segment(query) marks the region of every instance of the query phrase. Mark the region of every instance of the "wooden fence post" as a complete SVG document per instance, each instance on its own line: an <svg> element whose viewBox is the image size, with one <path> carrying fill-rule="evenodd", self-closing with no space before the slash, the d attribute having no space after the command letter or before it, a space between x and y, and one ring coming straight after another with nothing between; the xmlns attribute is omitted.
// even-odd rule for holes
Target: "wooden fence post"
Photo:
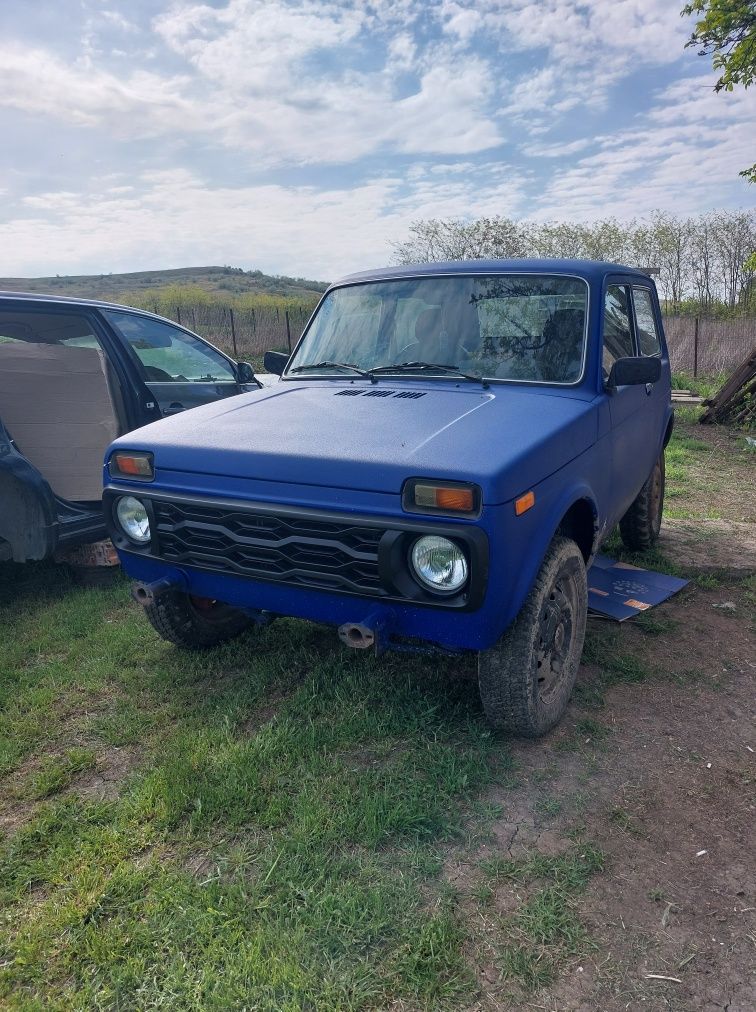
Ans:
<svg viewBox="0 0 756 1012"><path fill-rule="evenodd" d="M696 378L698 374L698 360L699 338L699 316L696 314L694 328L694 351L693 374L694 378Z"/></svg>
<svg viewBox="0 0 756 1012"><path fill-rule="evenodd" d="M176 320L178 324L181 324L181 319L180 308L178 305L176 308Z"/></svg>
<svg viewBox="0 0 756 1012"><path fill-rule="evenodd" d="M232 341L233 350L234 354L234 358L238 360L238 356L237 347L235 327L233 308L231 306L229 309L231 327Z"/></svg>
<svg viewBox="0 0 756 1012"><path fill-rule="evenodd" d="M290 354L292 350L291 336L290 327L289 312L287 308L285 311L285 317L287 337L288 348Z"/></svg>

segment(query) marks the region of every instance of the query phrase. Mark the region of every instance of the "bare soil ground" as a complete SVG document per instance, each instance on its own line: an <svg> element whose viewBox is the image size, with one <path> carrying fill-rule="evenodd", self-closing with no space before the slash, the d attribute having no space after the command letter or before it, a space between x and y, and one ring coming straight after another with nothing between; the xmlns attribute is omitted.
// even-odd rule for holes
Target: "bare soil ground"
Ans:
<svg viewBox="0 0 756 1012"><path fill-rule="evenodd" d="M603 873L592 878L585 893L574 901L574 910L586 927L590 943L564 965L554 985L528 995L502 980L495 958L478 962L478 978L485 998L476 1009L618 1010L653 1009L746 1011L756 1008L756 656L750 603L742 585L731 584L712 589L691 588L654 612L666 630L652 635L638 625L598 629L607 649L629 654L657 673L650 681L617 684L603 692L600 704L589 712L576 704L559 730L547 741L515 746L521 785L491 792L489 799L503 808L490 841L473 854L454 851L447 860L448 879L468 900L479 891L481 864L496 854L524 860L535 851L548 856L567 852L577 838L601 847L607 859ZM474 910L482 943L477 953L498 952L507 928L506 914L523 903L518 884L504 881L495 890L487 904ZM590 698L601 675L597 665L585 665L580 676L585 698ZM735 604L735 613L714 607L726 601Z"/></svg>
<svg viewBox="0 0 756 1012"><path fill-rule="evenodd" d="M474 1009L536 1009L577 1012L653 1009L747 1012L756 1008L756 592L753 575L756 571L756 459L743 448L743 436L718 427L682 426L691 446L683 481L670 501L690 518L666 521L660 547L664 556L689 573L729 572L718 579L704 576L641 620L622 625L591 619L586 655L575 700L562 726L546 741L514 745L520 785L490 792L489 799L503 810L489 841L476 852L452 851L447 860L448 879L459 890L467 917L477 925L477 974L483 997ZM582 839L602 848L606 866L571 903L590 940L575 950L551 985L530 991L514 988L497 957L513 927L512 915L528 901L528 886L505 877L487 897L481 870L493 856L532 861L533 852L549 856L564 854ZM706 519L716 505L721 518Z"/></svg>

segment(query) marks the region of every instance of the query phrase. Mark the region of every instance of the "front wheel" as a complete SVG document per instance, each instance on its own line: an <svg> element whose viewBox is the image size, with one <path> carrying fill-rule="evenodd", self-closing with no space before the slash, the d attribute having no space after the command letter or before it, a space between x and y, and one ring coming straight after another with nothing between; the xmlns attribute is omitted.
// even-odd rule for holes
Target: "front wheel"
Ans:
<svg viewBox="0 0 756 1012"><path fill-rule="evenodd" d="M180 647L196 650L206 649L238 636L253 623L242 611L221 602L206 598L195 597L179 591L168 590L144 607L147 618L162 638Z"/></svg>
<svg viewBox="0 0 756 1012"><path fill-rule="evenodd" d="M665 467L664 452L662 451L645 483L636 498L620 521L620 533L624 545L632 551L644 551L653 547L660 533L663 509L665 485Z"/></svg>
<svg viewBox="0 0 756 1012"><path fill-rule="evenodd" d="M587 580L584 560L577 543L565 537L556 536L549 547L534 584L515 621L493 647L479 653L478 672L480 693L487 720L494 728L530 738L540 737L553 728L564 714L575 682L583 646L587 614Z"/></svg>

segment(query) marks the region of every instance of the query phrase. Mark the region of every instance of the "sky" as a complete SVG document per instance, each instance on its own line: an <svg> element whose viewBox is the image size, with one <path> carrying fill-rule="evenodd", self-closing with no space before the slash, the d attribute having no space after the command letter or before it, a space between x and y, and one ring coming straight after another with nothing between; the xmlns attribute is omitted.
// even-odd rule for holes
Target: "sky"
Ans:
<svg viewBox="0 0 756 1012"><path fill-rule="evenodd" d="M87 0L3 0L0 4L0 276L100 273L217 264L325 280L392 261L392 243L405 239L411 221L433 217L472 218L497 214L517 218L582 221L642 216L657 208L683 215L756 205L756 188L737 176L756 159L756 88L715 95L710 59L684 48L692 24L679 16L683 0L375 0L365 2L257 0L91 2Z"/></svg>

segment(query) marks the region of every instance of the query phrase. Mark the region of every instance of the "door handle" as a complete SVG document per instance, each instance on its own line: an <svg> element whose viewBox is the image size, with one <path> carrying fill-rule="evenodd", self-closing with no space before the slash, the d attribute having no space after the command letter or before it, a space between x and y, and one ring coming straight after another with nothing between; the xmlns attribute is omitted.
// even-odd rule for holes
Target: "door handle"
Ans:
<svg viewBox="0 0 756 1012"><path fill-rule="evenodd" d="M645 386L645 391L647 395L651 395L653 388L653 384L651 383L646 383Z"/></svg>

